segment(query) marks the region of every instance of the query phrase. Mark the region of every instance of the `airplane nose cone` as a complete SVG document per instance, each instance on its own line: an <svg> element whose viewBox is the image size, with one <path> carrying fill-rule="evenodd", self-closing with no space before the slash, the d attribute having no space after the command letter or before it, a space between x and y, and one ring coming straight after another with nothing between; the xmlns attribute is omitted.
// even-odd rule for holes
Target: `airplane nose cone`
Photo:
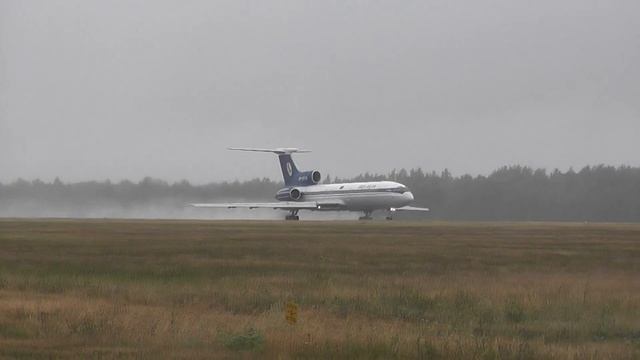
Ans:
<svg viewBox="0 0 640 360"><path fill-rule="evenodd" d="M409 191L407 192L405 192L404 195L407 199L409 201L413 201L414 199L414 198L413 194Z"/></svg>

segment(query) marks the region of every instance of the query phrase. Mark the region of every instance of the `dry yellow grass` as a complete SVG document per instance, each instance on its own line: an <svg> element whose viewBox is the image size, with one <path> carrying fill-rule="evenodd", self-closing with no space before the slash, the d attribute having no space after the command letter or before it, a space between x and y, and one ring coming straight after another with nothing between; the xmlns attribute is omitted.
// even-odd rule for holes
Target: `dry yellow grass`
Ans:
<svg viewBox="0 0 640 360"><path fill-rule="evenodd" d="M558 358L579 359L631 359L640 357L640 226L607 224L363 223L274 222L4 220L0 222L0 358L154 358L161 357L196 358L227 357L296 358L401 358L514 359ZM289 300L299 305L299 317L295 326L286 323L284 307Z"/></svg>

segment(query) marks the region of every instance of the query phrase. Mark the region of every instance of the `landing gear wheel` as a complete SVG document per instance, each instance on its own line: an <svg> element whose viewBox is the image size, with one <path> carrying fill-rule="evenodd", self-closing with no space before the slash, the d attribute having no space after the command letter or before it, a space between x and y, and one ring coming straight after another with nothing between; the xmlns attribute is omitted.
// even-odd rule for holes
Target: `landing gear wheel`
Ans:
<svg viewBox="0 0 640 360"><path fill-rule="evenodd" d="M386 220L390 221L393 220L392 216L388 216L387 215Z"/></svg>
<svg viewBox="0 0 640 360"><path fill-rule="evenodd" d="M285 220L292 220L297 221L299 220L299 216L297 215L299 210L297 209L293 210L290 210L290 214L285 217Z"/></svg>
<svg viewBox="0 0 640 360"><path fill-rule="evenodd" d="M373 220L372 215L371 217L372 211L366 210L364 212L364 216L360 217L359 216L359 220Z"/></svg>

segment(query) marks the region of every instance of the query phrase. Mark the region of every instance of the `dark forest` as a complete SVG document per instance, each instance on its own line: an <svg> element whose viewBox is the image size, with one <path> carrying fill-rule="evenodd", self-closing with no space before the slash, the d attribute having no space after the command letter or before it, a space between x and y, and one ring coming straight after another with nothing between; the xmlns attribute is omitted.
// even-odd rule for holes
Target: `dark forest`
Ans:
<svg viewBox="0 0 640 360"><path fill-rule="evenodd" d="M503 167L487 175L472 176L468 175L454 176L447 170L437 173L417 169L393 171L388 174L363 174L352 179L325 178L324 183L354 181L389 180L401 182L411 189L416 199L415 205L430 207L432 212L419 218L435 220L553 221L640 222L640 167L616 167L600 165L577 170L551 171L520 166ZM193 185L186 181L171 183L147 177L138 182L126 181L117 182L101 181L66 183L58 179L52 182L19 180L0 185L0 217L36 217L40 216L71 217L189 217L184 205L193 202L228 201L273 201L273 194L284 185L280 182L266 179Z"/></svg>

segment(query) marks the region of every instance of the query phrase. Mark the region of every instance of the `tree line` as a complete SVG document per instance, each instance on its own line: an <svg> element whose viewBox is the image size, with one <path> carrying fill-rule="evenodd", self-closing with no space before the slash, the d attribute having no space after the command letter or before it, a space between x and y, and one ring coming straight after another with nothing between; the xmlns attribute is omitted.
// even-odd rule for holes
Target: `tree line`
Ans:
<svg viewBox="0 0 640 360"><path fill-rule="evenodd" d="M415 206L426 206L433 210L425 218L444 220L577 221L640 222L640 167L616 167L601 165L585 167L578 171L549 171L521 166L505 166L487 175L468 175L454 176L447 170L437 173L417 169L393 171L387 174L363 174L351 179L326 178L325 182L389 180L401 182L411 189L416 199ZM0 185L0 216L83 216L94 213L96 209L111 208L107 214L123 218L126 210L135 208L172 209L174 214L190 202L228 201L274 201L273 195L284 184L265 178L246 181L225 182L196 185L183 181L172 183L147 177L138 182L126 181L117 182L97 181L66 183L58 179L51 182L19 180Z"/></svg>

